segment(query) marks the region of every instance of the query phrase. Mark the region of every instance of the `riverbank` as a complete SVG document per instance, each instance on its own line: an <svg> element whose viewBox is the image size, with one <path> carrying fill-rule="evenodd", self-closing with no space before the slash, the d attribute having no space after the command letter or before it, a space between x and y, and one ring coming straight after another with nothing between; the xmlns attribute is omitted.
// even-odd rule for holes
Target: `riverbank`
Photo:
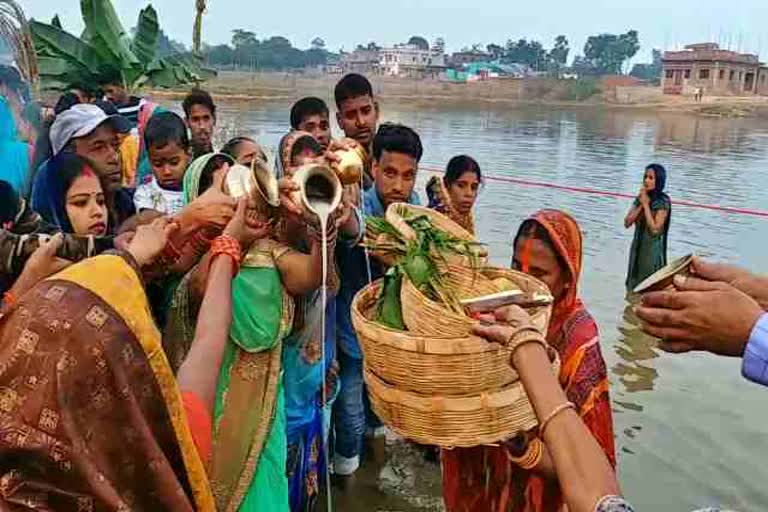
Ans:
<svg viewBox="0 0 768 512"><path fill-rule="evenodd" d="M436 80L415 80L376 76L370 76L375 94L385 102L447 103L471 106L480 104L517 105L542 105L566 107L614 108L676 112L715 117L768 117L768 97L759 96L741 97L704 97L701 102L695 102L692 97L664 95L658 86L610 86L595 80L513 79L468 83L449 83ZM281 73L258 73L222 71L217 78L206 83L205 88L221 99L260 101L292 101L304 96L313 95L323 98L331 104L333 87L340 77L336 75ZM157 97L182 98L186 91L154 90L150 94Z"/></svg>

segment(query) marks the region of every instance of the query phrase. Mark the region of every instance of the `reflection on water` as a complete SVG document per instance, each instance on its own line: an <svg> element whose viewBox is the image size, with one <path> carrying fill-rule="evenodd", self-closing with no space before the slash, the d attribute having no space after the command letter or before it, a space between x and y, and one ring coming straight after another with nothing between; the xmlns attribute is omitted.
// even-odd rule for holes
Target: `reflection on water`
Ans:
<svg viewBox="0 0 768 512"><path fill-rule="evenodd" d="M510 260L512 234L523 219L541 207L559 208L574 214L584 233L584 270L580 285L581 296L600 327L604 357L611 371L612 394L622 488L639 510L682 511L715 504L738 510L764 510L768 499L768 468L764 463L765 438L768 433L768 411L764 406L768 391L741 380L738 361L698 354L672 355L657 351L654 340L641 334L624 296L624 281L632 230L624 230L622 222L630 201L490 182L482 189L476 211L479 238L488 244L493 263L506 266ZM660 161L668 168L668 191L673 201L669 258L691 252L741 264L760 272L768 271L764 248L768 235L768 220L673 205L676 199L757 209L768 209L768 127L764 121L697 118L677 114L594 109L522 108L494 105L493 110L441 105L397 105L384 101L382 119L411 125L421 134L425 150L423 164L442 167L455 154L469 153L477 159L486 174L581 186L634 194L640 185L645 164ZM389 475L404 475L399 469L386 470L398 448L391 447L383 461L374 461L355 483L338 492L337 510L430 510L440 496L438 467L412 462L397 467L408 467L417 488L385 485ZM288 128L289 102L265 103L222 104L220 121L231 128L227 134L254 135L266 146L274 148ZM419 192L424 196L425 173L419 173ZM423 490L417 485L421 482L433 482Z"/></svg>
<svg viewBox="0 0 768 512"><path fill-rule="evenodd" d="M656 338L647 335L640 330L639 321L634 312L634 305L630 303L625 307L622 318L618 325L619 337L614 346L615 352L621 360L614 365L611 370L613 374L617 376L624 389L628 393L653 390L654 382L659 375L657 370L651 366L652 360L658 357L656 350L657 344ZM638 410L642 410L640 405Z"/></svg>

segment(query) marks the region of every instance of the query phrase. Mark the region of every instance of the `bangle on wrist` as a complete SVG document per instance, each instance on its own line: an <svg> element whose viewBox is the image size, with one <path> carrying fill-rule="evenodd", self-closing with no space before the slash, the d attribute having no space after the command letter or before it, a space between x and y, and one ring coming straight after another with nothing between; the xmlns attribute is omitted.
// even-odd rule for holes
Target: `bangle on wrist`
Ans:
<svg viewBox="0 0 768 512"><path fill-rule="evenodd" d="M529 444L524 454L519 457L515 457L508 453L507 456L510 461L520 467L521 469L530 470L536 467L540 463L543 456L543 444L541 440L535 437Z"/></svg>
<svg viewBox="0 0 768 512"><path fill-rule="evenodd" d="M16 305L17 299L14 293L10 289L3 294L2 301L2 306L5 308L11 308Z"/></svg>
<svg viewBox="0 0 768 512"><path fill-rule="evenodd" d="M242 261L242 254L240 244L236 239L229 235L223 234L212 240L210 249L212 261L219 255L226 255L231 257L234 263L233 270L233 277L238 273L241 261Z"/></svg>
<svg viewBox="0 0 768 512"><path fill-rule="evenodd" d="M515 330L509 337L505 345L509 350L511 362L518 348L529 343L536 343L542 346L546 352L549 349L544 338L539 331L532 326L527 326Z"/></svg>
<svg viewBox="0 0 768 512"><path fill-rule="evenodd" d="M545 418L540 424L539 429L539 438L543 439L545 434L546 429L554 418L561 414L564 411L570 409L576 411L576 406L572 402L568 401L554 408Z"/></svg>

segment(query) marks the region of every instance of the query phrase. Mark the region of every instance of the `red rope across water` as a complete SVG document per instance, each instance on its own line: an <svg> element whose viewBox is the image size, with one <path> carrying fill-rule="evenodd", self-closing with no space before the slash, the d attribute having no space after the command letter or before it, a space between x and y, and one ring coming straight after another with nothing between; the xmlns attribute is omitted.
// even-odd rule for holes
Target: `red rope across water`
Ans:
<svg viewBox="0 0 768 512"><path fill-rule="evenodd" d="M581 187L572 186L508 177L488 175L484 175L483 179L488 181L514 184L526 186L546 188L609 197L625 199L633 199L637 196L631 194ZM768 211L746 208L705 204L691 201L676 199L672 199L673 204L687 207L717 211L725 213L747 215L768 218ZM443 174L443 170L433 167L420 166L420 168L429 172L439 174Z"/></svg>

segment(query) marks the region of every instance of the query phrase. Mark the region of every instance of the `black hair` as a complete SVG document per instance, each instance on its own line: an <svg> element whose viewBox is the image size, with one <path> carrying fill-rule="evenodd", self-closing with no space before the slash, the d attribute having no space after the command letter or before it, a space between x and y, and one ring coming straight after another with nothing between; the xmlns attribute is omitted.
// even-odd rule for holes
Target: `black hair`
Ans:
<svg viewBox="0 0 768 512"><path fill-rule="evenodd" d="M409 155L419 162L423 153L423 147L419 135L412 129L403 125L391 123L386 123L380 126L373 141L373 155L375 160L380 160L383 151L395 152Z"/></svg>
<svg viewBox="0 0 768 512"><path fill-rule="evenodd" d="M0 225L4 225L9 222L14 222L19 212L20 201L18 193L15 190L7 181L0 180Z"/></svg>
<svg viewBox="0 0 768 512"><path fill-rule="evenodd" d="M299 100L292 106L290 114L290 124L293 129L299 129L299 126L303 121L307 117L315 115L321 115L329 116L329 110L326 104L322 99L315 97L306 97Z"/></svg>
<svg viewBox="0 0 768 512"><path fill-rule="evenodd" d="M110 116L115 115L119 115L119 111L113 102L105 99L98 99L93 104L100 108L106 115Z"/></svg>
<svg viewBox="0 0 768 512"><path fill-rule="evenodd" d="M198 195L201 195L211 187L213 183L213 176L214 172L226 163L233 165L234 161L233 157L230 158L229 155L217 155L212 157L211 157L204 167L199 178L198 191Z"/></svg>
<svg viewBox="0 0 768 512"><path fill-rule="evenodd" d="M216 107L212 97L207 91L197 88L193 88L184 99L182 103L182 107L187 118L190 116L192 107L195 105L201 105L205 107L210 111L212 116L216 117Z"/></svg>
<svg viewBox="0 0 768 512"><path fill-rule="evenodd" d="M361 74L351 73L344 76L335 86L334 95L337 108L341 108L341 103L349 99L352 99L367 95L373 98L373 90L370 81Z"/></svg>
<svg viewBox="0 0 768 512"><path fill-rule="evenodd" d="M76 94L72 92L68 92L61 95L57 101L54 107L54 113L58 115L67 110L73 106L80 103L80 100Z"/></svg>
<svg viewBox="0 0 768 512"><path fill-rule="evenodd" d="M144 134L144 144L147 149L153 147L160 148L164 147L170 143L175 143L185 150L189 149L190 143L186 125L181 117L172 112L161 112L153 115L148 122Z"/></svg>
<svg viewBox="0 0 768 512"><path fill-rule="evenodd" d="M117 85L123 87L125 87L121 72L117 69L112 67L108 67L103 69L97 78L97 82L99 86Z"/></svg>
<svg viewBox="0 0 768 512"><path fill-rule="evenodd" d="M254 139L244 136L238 136L233 138L226 142L219 152L230 156L234 159L236 159L238 155L238 150L240 145L244 142L250 142L257 143Z"/></svg>
<svg viewBox="0 0 768 512"><path fill-rule="evenodd" d="M322 155L322 148L317 140L310 135L305 135L296 140L292 146L290 158L292 163L294 158L306 151L309 150L316 156Z"/></svg>
<svg viewBox="0 0 768 512"><path fill-rule="evenodd" d="M465 172L473 172L477 177L479 182L482 183L482 174L479 165L475 159L467 155L460 155L452 158L448 164L443 179L446 186L450 186L460 178Z"/></svg>
<svg viewBox="0 0 768 512"><path fill-rule="evenodd" d="M86 96L92 99L99 95L98 87L94 85L89 85L83 82L76 82L70 84L68 88L70 92L71 91L77 90L81 92Z"/></svg>

